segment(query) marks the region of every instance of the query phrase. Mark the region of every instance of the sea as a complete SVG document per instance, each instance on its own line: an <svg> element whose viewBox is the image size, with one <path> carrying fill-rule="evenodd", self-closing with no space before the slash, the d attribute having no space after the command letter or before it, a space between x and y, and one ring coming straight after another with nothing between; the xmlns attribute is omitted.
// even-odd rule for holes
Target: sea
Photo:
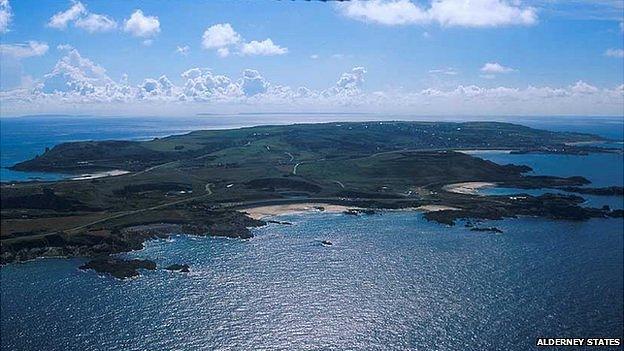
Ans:
<svg viewBox="0 0 624 351"><path fill-rule="evenodd" d="M2 350L476 350L544 350L535 346L537 338L624 338L624 223L622 219L593 219L585 222L557 221L527 217L483 222L481 226L496 226L504 233L473 232L463 225L447 226L425 220L420 212L398 211L365 216L319 213L278 216L293 225L270 224L253 230L255 236L248 240L202 237L173 233L171 238L150 241L140 250L120 255L129 258L150 258L160 266L176 263L190 264L191 273L171 273L163 270L147 271L136 279L121 281L76 269L84 259L43 259L0 267L0 346ZM349 115L266 115L205 116L188 118L142 118L51 116L0 119L2 167L31 157L60 142L79 140L126 139L141 140L195 130L273 124L352 120L411 119L405 116ZM592 181L592 186L623 185L624 161L622 154L562 155L516 155L495 151L474 155L502 164L523 164L533 167L532 174L565 176L582 175ZM624 121L622 117L521 117L503 120L549 130L590 132L611 138L610 146L622 147ZM54 180L67 175L28 174L2 169L2 181ZM624 208L624 198L581 195L588 200L583 206ZM528 190L504 188L481 189L482 194L512 194ZM330 240L334 245L322 246L322 240Z"/></svg>

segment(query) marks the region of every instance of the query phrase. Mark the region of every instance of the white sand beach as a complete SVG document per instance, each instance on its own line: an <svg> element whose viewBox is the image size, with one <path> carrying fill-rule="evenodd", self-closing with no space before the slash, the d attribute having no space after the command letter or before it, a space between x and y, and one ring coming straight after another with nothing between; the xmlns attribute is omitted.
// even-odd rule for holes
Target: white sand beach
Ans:
<svg viewBox="0 0 624 351"><path fill-rule="evenodd" d="M484 188L495 187L496 185L495 183L487 182L465 182L463 183L459 183L449 184L443 187L445 191L463 194L477 194L478 190Z"/></svg>

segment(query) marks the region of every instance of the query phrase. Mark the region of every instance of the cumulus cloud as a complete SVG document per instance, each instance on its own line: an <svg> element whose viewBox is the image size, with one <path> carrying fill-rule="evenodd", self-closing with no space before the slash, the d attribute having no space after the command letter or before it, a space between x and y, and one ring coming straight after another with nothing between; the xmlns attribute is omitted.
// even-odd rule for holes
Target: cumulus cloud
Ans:
<svg viewBox="0 0 624 351"><path fill-rule="evenodd" d="M74 2L70 8L64 11L59 12L52 16L48 22L48 26L53 28L60 29L65 29L70 22L74 21L87 12L85 6L80 2Z"/></svg>
<svg viewBox="0 0 624 351"><path fill-rule="evenodd" d="M82 3L78 1L74 1L69 9L57 13L51 17L47 24L49 27L62 30L67 28L70 23L73 23L75 27L83 29L90 33L111 31L117 27L117 22L105 15L90 13Z"/></svg>
<svg viewBox="0 0 624 351"><path fill-rule="evenodd" d="M158 17L154 16L145 16L141 9L136 9L129 18L124 21L124 31L127 32L136 37L147 38L152 37L156 35L160 32L160 23Z"/></svg>
<svg viewBox="0 0 624 351"><path fill-rule="evenodd" d="M202 38L202 47L206 49L214 49L220 57L228 57L233 49L237 54L250 56L255 55L265 56L282 55L287 53L288 49L275 44L270 38L260 41L245 42L240 34L235 31L229 23L223 23L210 26L204 32Z"/></svg>
<svg viewBox="0 0 624 351"><path fill-rule="evenodd" d="M240 86L243 93L247 96L253 96L258 94L265 93L269 87L269 84L264 77L260 75L258 71L250 69L244 69L243 76L240 82Z"/></svg>
<svg viewBox="0 0 624 351"><path fill-rule="evenodd" d="M364 1L356 0L338 5L339 10L347 17L366 22L388 25L406 25L413 24L426 25L432 23L437 23L443 26L481 27L490 27L514 25L534 25L537 21L537 11L531 7L522 7L518 1L494 0L430 0L429 7L425 8L409 0L376 0Z"/></svg>
<svg viewBox="0 0 624 351"><path fill-rule="evenodd" d="M535 114L539 115L556 114L621 114L624 103L624 85L611 88L600 88L582 80L564 87L535 86L521 87L483 87L476 85L461 85L446 89L430 88L413 91L396 90L367 92L365 88L366 68L356 67L340 75L335 83L322 90L310 89L304 86L294 88L272 82L255 69L245 69L239 77L233 78L215 73L206 68L192 68L181 73L182 84L174 84L168 77L146 78L136 85L129 84L126 76L117 82L111 79L104 68L83 56L74 48L63 46L65 54L56 64L52 70L27 88L21 88L0 92L0 108L3 116L33 113L146 113L161 114L205 112L207 108L222 111L230 109L239 111L287 109L299 111L309 109L334 111L403 112L413 114L444 114L448 115L469 114Z"/></svg>
<svg viewBox="0 0 624 351"><path fill-rule="evenodd" d="M235 31L229 23L225 23L221 24L218 24L208 27L203 34L202 39L202 46L207 49L213 49L225 47L239 43L241 39L240 35Z"/></svg>
<svg viewBox="0 0 624 351"><path fill-rule="evenodd" d="M282 55L287 53L289 49L275 45L271 39L267 39L263 41L252 41L248 43L243 44L240 50L242 55L256 55L265 56Z"/></svg>
<svg viewBox="0 0 624 351"><path fill-rule="evenodd" d="M186 80L182 88L179 97L182 101L190 100L201 101L216 100L220 100L237 97L242 95L240 87L228 77L223 75L215 75L210 70L198 68L193 68L182 73L181 77Z"/></svg>
<svg viewBox="0 0 624 351"><path fill-rule="evenodd" d="M484 65L480 70L485 73L492 74L496 74L513 72L514 70L513 68L507 67L495 62L489 62L484 64Z"/></svg>
<svg viewBox="0 0 624 351"><path fill-rule="evenodd" d="M0 54L4 56L8 56L19 59L24 58L36 56L42 56L47 52L49 48L47 44L43 42L33 41L29 41L24 44L0 44Z"/></svg>
<svg viewBox="0 0 624 351"><path fill-rule="evenodd" d="M117 27L117 22L108 17L104 15L96 14L90 14L85 17L80 18L75 22L75 26L83 29L90 33L111 31Z"/></svg>
<svg viewBox="0 0 624 351"><path fill-rule="evenodd" d="M62 49L67 50L66 55L60 59L50 73L44 75L42 82L41 89L42 93L77 93L80 95L88 95L94 93L97 87L102 87L113 83L106 73L105 69L88 59L81 56L77 50L65 45Z"/></svg>
<svg viewBox="0 0 624 351"><path fill-rule="evenodd" d="M585 95L588 94L594 94L598 92L599 90L598 88L587 83L583 81L577 81L575 84L570 87L570 91L575 94Z"/></svg>
<svg viewBox="0 0 624 351"><path fill-rule="evenodd" d="M361 94L361 89L363 85L364 81L364 77L366 73L366 69L363 67L355 67L349 72L343 73L334 86L322 93L327 96L337 95L338 96L356 96Z"/></svg>
<svg viewBox="0 0 624 351"><path fill-rule="evenodd" d="M149 96L169 97L173 95L173 90L174 86L167 77L163 75L159 78L157 80L148 78L143 81L143 83L138 86L137 97L139 99L143 99Z"/></svg>
<svg viewBox="0 0 624 351"><path fill-rule="evenodd" d="M0 33L5 33L7 32L13 15L12 12L11 7L8 0L0 0Z"/></svg>
<svg viewBox="0 0 624 351"><path fill-rule="evenodd" d="M605 51L604 55L609 57L620 58L624 58L624 50L622 49L609 49Z"/></svg>

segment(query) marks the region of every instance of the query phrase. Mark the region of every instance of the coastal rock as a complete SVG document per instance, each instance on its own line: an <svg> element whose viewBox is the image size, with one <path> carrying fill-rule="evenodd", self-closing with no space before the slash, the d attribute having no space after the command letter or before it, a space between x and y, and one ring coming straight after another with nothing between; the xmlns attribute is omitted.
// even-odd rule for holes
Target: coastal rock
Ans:
<svg viewBox="0 0 624 351"><path fill-rule="evenodd" d="M495 227L474 227L470 229L471 231L480 232L490 232L499 233L503 233L503 231Z"/></svg>
<svg viewBox="0 0 624 351"><path fill-rule="evenodd" d="M618 186L614 186L599 188L592 188L576 187L570 186L568 187L561 187L560 189L567 192L573 192L581 194L586 194L602 196L624 196L624 187Z"/></svg>
<svg viewBox="0 0 624 351"><path fill-rule="evenodd" d="M268 220L265 220L265 222L269 223L285 225L292 225L292 223L285 221Z"/></svg>
<svg viewBox="0 0 624 351"><path fill-rule="evenodd" d="M92 269L99 273L109 274L116 278L121 279L135 277L139 275L139 269L156 270L156 263L152 261L148 260L134 259L128 260L110 257L99 257L101 258L96 258L79 267L79 269L84 270Z"/></svg>
<svg viewBox="0 0 624 351"><path fill-rule="evenodd" d="M166 270L173 271L185 272L186 273L190 272L189 267L190 269L190 266L186 264L173 264L166 267L165 268Z"/></svg>
<svg viewBox="0 0 624 351"><path fill-rule="evenodd" d="M362 214L368 215L372 215L376 213L376 211L372 209L368 208L363 208L365 209L348 209L345 211L343 211L343 214L356 216Z"/></svg>

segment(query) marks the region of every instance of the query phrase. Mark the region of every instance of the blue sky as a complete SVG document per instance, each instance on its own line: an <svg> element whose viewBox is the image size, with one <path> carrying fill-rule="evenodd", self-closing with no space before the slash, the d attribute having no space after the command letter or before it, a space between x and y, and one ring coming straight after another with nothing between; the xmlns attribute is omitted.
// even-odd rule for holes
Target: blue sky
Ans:
<svg viewBox="0 0 624 351"><path fill-rule="evenodd" d="M133 1L129 0L85 1L0 0L2 115L41 113L133 114L138 109L156 114L164 107L191 113L195 111L304 110L320 106L326 110L447 114L623 114L623 1L591 1L423 0L376 0L343 4L300 1ZM192 68L201 70L181 76Z"/></svg>

